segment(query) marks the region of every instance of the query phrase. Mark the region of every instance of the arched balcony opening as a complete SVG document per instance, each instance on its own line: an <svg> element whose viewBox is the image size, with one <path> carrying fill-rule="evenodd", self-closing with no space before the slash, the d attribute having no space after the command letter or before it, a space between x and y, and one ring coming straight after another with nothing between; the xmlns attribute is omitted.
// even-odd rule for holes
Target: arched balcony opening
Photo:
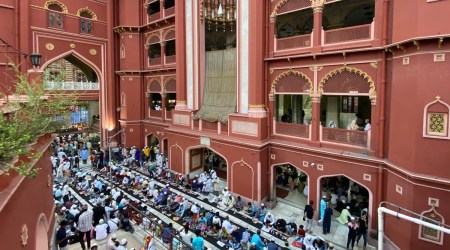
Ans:
<svg viewBox="0 0 450 250"><path fill-rule="evenodd" d="M173 40L166 41L165 44L165 64L171 64L176 62L176 46L175 39L171 39Z"/></svg>
<svg viewBox="0 0 450 250"><path fill-rule="evenodd" d="M45 7L48 11L48 27L50 28L63 29L64 17L65 8L64 7L61 3L57 2L52 2Z"/></svg>
<svg viewBox="0 0 450 250"><path fill-rule="evenodd" d="M162 90L161 85L157 80L153 80L148 84L147 89L147 93L149 100L148 99L149 109L149 117L153 118L157 118L159 119L161 118L162 106L163 108L161 90Z"/></svg>
<svg viewBox="0 0 450 250"><path fill-rule="evenodd" d="M155 0L157 1L152 1L147 4L147 7L148 21L151 22L155 21L161 18L161 5L160 0Z"/></svg>
<svg viewBox="0 0 450 250"><path fill-rule="evenodd" d="M166 101L165 99L166 105L165 103L165 108L166 116L165 114L166 119L172 119L172 112L175 108L176 104L176 80L172 78L170 78L170 79L166 81L165 85Z"/></svg>
<svg viewBox="0 0 450 250"><path fill-rule="evenodd" d="M309 0L291 0L289 1L281 1L275 6L273 11L271 14L271 18L276 21L275 26L275 50L283 50L306 47L310 47L313 27L313 10L310 8L311 4Z"/></svg>
<svg viewBox="0 0 450 250"><path fill-rule="evenodd" d="M156 66L161 64L161 44L159 43L155 43L148 45L148 65L151 66Z"/></svg>
<svg viewBox="0 0 450 250"><path fill-rule="evenodd" d="M312 84L308 77L297 71L291 71L293 70L282 73L278 76L272 84L272 92L275 98L274 115L274 134L292 136L303 138L309 138L310 134L310 126L312 118L312 102L310 97L310 93L312 90Z"/></svg>
<svg viewBox="0 0 450 250"><path fill-rule="evenodd" d="M365 40L372 39L373 35L373 30L375 11L375 0L365 0L357 1L345 0L343 1L333 2L325 5L323 12L323 24L324 36L322 37L324 44L328 44L359 40Z"/></svg>
<svg viewBox="0 0 450 250"><path fill-rule="evenodd" d="M96 20L96 16L95 13L90 10L86 8L82 8L84 9L80 9L77 14L80 18L80 33L87 34L92 34L93 28L93 20Z"/></svg>
<svg viewBox="0 0 450 250"><path fill-rule="evenodd" d="M368 75L358 69L343 67L329 73L319 84L319 88L322 95L320 106L321 140L336 143L341 143L353 146L362 147L369 147L370 141L372 106L372 101L375 97L375 88L374 83Z"/></svg>

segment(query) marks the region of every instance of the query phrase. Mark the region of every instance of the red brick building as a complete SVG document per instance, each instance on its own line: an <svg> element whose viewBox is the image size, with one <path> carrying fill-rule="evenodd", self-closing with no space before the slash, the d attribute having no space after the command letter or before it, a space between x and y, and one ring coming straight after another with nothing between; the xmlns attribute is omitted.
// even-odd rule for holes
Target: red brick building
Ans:
<svg viewBox="0 0 450 250"><path fill-rule="evenodd" d="M89 84L75 81L65 89L83 89L82 100L98 102L97 113L100 117L100 133L103 138L124 128L120 141L125 145L141 147L157 143L168 158L170 169L183 174L200 172L205 164L205 151L212 151L221 158L223 168L220 173L233 193L258 202L276 200L276 166L290 164L307 175L308 197L317 204L324 192L323 188L329 177L341 176L365 188L368 194L370 228L376 232L378 203L386 201L444 223L450 215L449 207L450 175L446 168L450 163L449 151L450 79L448 53L450 47L449 2L444 0L359 0L277 0L267 1L223 0L114 0L47 1L41 0L15 1L1 0L0 5L1 18L15 22L1 22L0 37L22 51L42 54L41 68L23 65L21 70L40 75L50 64L63 57L83 71ZM428 248L446 249L449 238L438 232L387 216L385 224L387 240L401 249ZM370 129L364 130L366 118L370 123ZM354 120L359 129L350 129Z"/></svg>

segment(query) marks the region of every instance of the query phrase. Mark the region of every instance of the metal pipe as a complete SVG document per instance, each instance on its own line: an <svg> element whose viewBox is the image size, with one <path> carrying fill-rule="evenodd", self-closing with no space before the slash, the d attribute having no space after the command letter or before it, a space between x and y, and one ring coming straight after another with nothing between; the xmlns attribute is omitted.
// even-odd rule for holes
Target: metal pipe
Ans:
<svg viewBox="0 0 450 250"><path fill-rule="evenodd" d="M109 164L108 162L109 168L109 184L112 191L113 186L112 183L112 162L111 145L110 145L112 138L113 138L119 134L125 131L124 130L123 128L122 130L120 130L115 134L109 137L108 138L108 142L107 140L108 145L109 159Z"/></svg>
<svg viewBox="0 0 450 250"><path fill-rule="evenodd" d="M394 216L414 223L420 225L424 226L443 232L447 234L450 234L450 229L446 227L430 223L417 218L414 218L410 216L391 210L384 207L379 207L378 210L378 248L379 250L383 250L384 229L383 220L383 213L389 214Z"/></svg>

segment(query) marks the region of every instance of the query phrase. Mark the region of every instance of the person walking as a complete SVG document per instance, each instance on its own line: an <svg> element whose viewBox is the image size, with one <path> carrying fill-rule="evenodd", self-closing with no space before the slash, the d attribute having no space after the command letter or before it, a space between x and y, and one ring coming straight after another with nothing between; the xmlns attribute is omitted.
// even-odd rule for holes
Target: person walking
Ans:
<svg viewBox="0 0 450 250"><path fill-rule="evenodd" d="M314 204L313 200L310 200L309 204L306 205L304 209L304 213L303 220L306 221L306 232L312 233L312 225L314 213L313 204Z"/></svg>
<svg viewBox="0 0 450 250"><path fill-rule="evenodd" d="M79 239L81 247L84 250L86 249L84 241L84 237L86 237L86 240L88 249L90 249L91 245L90 243L91 239L91 230L93 226L93 212L92 210L88 210L88 206L87 205L83 205L80 213L78 217L77 223L79 232Z"/></svg>
<svg viewBox="0 0 450 250"><path fill-rule="evenodd" d="M355 217L351 217L351 221L348 223L349 233L348 231L347 248L345 249L349 249L350 244L350 242L352 247L351 249L355 248L354 247L355 242L358 230L358 225L355 220Z"/></svg>
<svg viewBox="0 0 450 250"><path fill-rule="evenodd" d="M195 232L196 236L192 241L192 248L195 250L203 250L204 248L204 240L202 236L201 237L201 232L198 228Z"/></svg>
<svg viewBox="0 0 450 250"><path fill-rule="evenodd" d="M358 222L359 226L357 240L357 245L359 245L359 241L361 238L362 236L364 243L364 248L366 248L367 244L367 226L368 228L367 219L367 214L365 213L363 213L361 218L360 218Z"/></svg>
<svg viewBox="0 0 450 250"><path fill-rule="evenodd" d="M333 214L332 208L331 208L329 203L327 201L325 212L324 210L323 227L323 234L326 234L330 233L331 223L331 217Z"/></svg>

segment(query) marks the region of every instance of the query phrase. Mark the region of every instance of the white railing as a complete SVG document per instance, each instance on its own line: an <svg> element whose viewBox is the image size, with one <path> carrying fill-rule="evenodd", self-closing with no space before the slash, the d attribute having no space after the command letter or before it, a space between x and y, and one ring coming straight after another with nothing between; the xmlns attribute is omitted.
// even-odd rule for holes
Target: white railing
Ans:
<svg viewBox="0 0 450 250"><path fill-rule="evenodd" d="M99 90L99 83L97 82L47 82L45 88L47 90Z"/></svg>

